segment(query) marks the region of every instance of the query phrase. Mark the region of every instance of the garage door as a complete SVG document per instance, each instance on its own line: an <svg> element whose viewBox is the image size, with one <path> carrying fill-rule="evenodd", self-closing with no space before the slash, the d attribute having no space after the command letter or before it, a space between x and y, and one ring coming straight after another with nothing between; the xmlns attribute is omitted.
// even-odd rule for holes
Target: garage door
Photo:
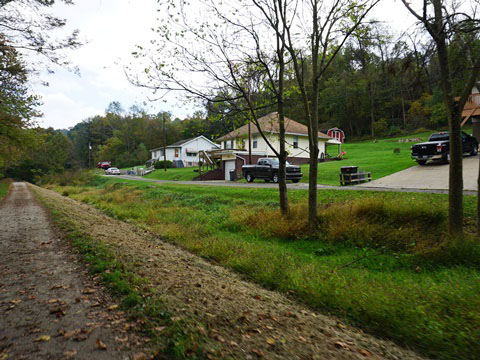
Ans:
<svg viewBox="0 0 480 360"><path fill-rule="evenodd" d="M229 180L230 179L230 175L229 174L230 170L235 170L235 160L226 160L225 163L225 180Z"/></svg>

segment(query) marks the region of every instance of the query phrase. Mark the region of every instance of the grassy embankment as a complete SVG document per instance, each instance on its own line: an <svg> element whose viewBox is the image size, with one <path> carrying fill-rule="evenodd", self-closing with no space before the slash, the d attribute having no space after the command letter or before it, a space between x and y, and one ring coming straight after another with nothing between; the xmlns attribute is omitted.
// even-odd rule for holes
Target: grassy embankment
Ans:
<svg viewBox="0 0 480 360"><path fill-rule="evenodd" d="M447 196L431 194L319 191L321 231L313 236L308 234L306 226L306 192L291 192L292 214L291 219L282 219L278 214L277 191L273 189L243 189L172 185L156 186L139 182L127 183L118 179L96 179L92 186L56 187L57 191L95 206L111 216L138 224L160 235L165 239L241 273L268 288L291 294L310 306L342 317L372 333L390 338L430 356L443 359L474 358L480 351L480 246L468 240L463 244L447 245L446 230ZM475 198L465 197L466 228L474 224Z"/></svg>
<svg viewBox="0 0 480 360"><path fill-rule="evenodd" d="M2 200L8 193L11 182L11 180L7 179L2 179L4 180L0 180L0 200Z"/></svg>

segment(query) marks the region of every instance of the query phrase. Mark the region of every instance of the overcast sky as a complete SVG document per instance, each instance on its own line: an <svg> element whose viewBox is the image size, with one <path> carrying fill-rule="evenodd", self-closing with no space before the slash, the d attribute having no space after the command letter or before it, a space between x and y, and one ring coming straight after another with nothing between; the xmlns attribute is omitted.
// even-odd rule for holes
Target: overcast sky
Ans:
<svg viewBox="0 0 480 360"><path fill-rule="evenodd" d="M39 121L39 126L60 129L69 128L91 116L104 114L106 108L111 101L120 101L125 109L135 104L142 104L148 111L153 113L163 110L172 112L174 117L183 118L194 111L191 105L178 100L173 93L166 98L166 102L151 102L152 94L129 84L122 69L133 60L131 54L135 49L135 45L146 45L152 36L151 28L156 26L158 3L154 0L77 0L75 6L56 5L52 12L56 15L67 19L69 29L79 29L83 40L87 43L79 49L71 52L70 59L80 70L80 77L66 70L57 68L55 73L50 75L42 75L42 80L47 81L49 86L34 85L34 91L41 96L44 104L41 109L45 116ZM412 24L413 20L398 1L383 0L373 14L376 19L383 20L397 29L404 28L406 24Z"/></svg>

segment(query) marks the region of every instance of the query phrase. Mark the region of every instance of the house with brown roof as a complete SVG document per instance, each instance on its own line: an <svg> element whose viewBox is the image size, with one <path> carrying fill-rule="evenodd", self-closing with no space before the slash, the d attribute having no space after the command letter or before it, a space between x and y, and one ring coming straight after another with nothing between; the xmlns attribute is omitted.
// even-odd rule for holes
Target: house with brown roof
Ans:
<svg viewBox="0 0 480 360"><path fill-rule="evenodd" d="M200 152L202 163L216 167L215 169L200 175L198 179L207 180L224 180L230 178L230 173L233 172L237 178L242 176L242 166L249 164L249 155L248 124L247 124L215 140L221 145L221 149ZM286 140L286 149L288 153L287 160L292 164L299 165L309 163L309 153L308 130L306 126L288 118L285 118ZM276 156L274 152L260 134L258 128L255 124L250 123L251 141L251 157L252 163L256 163L259 158ZM278 113L273 112L257 120L264 134L276 150L279 151L280 147ZM320 132L318 133L319 149L319 160L325 159L326 141L337 141Z"/></svg>
<svg viewBox="0 0 480 360"><path fill-rule="evenodd" d="M285 143L288 154L288 161L293 164L304 164L309 162L309 153L308 130L307 126L293 120L285 117ZM226 150L231 149L243 150L248 153L249 142L248 139L248 125L245 125L217 139L217 143L221 144L222 149ZM279 131L278 113L273 112L257 120L259 125L269 141L278 152L280 148ZM251 137L252 153L259 153L266 157L270 156L274 158L275 154L260 134L257 126L251 122ZM332 138L323 133L318 132L319 155L319 160L325 159L326 145L327 141Z"/></svg>

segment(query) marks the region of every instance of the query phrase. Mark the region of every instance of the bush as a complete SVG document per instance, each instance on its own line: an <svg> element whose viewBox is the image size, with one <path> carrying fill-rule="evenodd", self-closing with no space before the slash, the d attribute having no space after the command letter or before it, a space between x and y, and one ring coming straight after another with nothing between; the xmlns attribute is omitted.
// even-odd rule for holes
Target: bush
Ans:
<svg viewBox="0 0 480 360"><path fill-rule="evenodd" d="M375 136L384 136L388 134L388 124L386 120L386 119L383 118L373 123L373 128Z"/></svg>
<svg viewBox="0 0 480 360"><path fill-rule="evenodd" d="M153 164L156 170L157 169L163 169L164 167L164 161L162 160L158 161L155 161ZM172 161L168 160L166 162L166 167L169 168L173 168L173 164Z"/></svg>

